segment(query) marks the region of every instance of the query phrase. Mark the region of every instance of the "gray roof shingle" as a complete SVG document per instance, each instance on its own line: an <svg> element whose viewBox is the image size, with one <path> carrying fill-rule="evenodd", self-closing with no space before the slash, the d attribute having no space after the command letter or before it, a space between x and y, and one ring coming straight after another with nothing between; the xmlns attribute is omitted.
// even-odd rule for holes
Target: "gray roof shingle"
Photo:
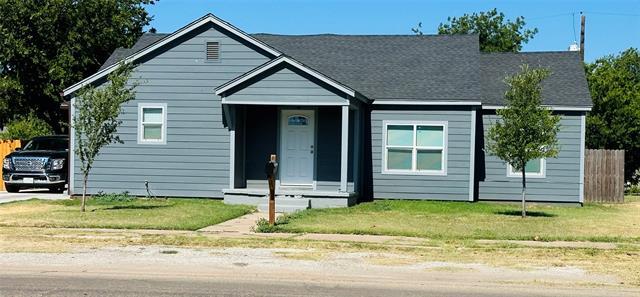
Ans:
<svg viewBox="0 0 640 297"><path fill-rule="evenodd" d="M335 35L331 34L311 35L291 35L251 34L257 39L277 49L285 54L372 99L396 100L480 101L486 105L503 105L506 88L504 77L519 71L519 66L526 63L533 67L547 67L553 74L543 82L543 98L545 104L563 106L592 106L582 63L578 52L479 53L478 35ZM117 48L102 66L101 70L169 35L144 33L131 49Z"/></svg>
<svg viewBox="0 0 640 297"><path fill-rule="evenodd" d="M408 35L311 35L293 36L262 34L253 34L254 37L318 71L354 89L371 99L424 100L478 100L479 88L478 79L478 37L474 35L426 35L422 36Z"/></svg>
<svg viewBox="0 0 640 297"><path fill-rule="evenodd" d="M170 34L160 33L144 33L131 48L117 48L108 58L102 65L98 71L102 70L139 51L156 42Z"/></svg>
<svg viewBox="0 0 640 297"><path fill-rule="evenodd" d="M579 52L524 52L520 53L489 53L480 55L482 100L483 104L490 105L504 105L503 97L507 89L504 79L507 75L512 75L520 70L520 66L524 64L537 68L542 67L547 68L551 71L551 75L543 81L542 97L545 104L557 106L577 106L584 107L592 105L583 66Z"/></svg>

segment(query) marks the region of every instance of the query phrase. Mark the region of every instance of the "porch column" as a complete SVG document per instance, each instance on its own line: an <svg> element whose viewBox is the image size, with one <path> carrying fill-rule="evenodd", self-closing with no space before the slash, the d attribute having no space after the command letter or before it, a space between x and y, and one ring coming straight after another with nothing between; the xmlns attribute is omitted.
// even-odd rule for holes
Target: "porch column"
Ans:
<svg viewBox="0 0 640 297"><path fill-rule="evenodd" d="M223 110L226 114L227 118L227 123L229 131L229 189L234 189L235 187L235 143L236 125L235 108L227 105L223 105Z"/></svg>
<svg viewBox="0 0 640 297"><path fill-rule="evenodd" d="M349 112L349 106L342 106L341 139L341 158L340 191L345 192L347 191L348 165L348 152Z"/></svg>

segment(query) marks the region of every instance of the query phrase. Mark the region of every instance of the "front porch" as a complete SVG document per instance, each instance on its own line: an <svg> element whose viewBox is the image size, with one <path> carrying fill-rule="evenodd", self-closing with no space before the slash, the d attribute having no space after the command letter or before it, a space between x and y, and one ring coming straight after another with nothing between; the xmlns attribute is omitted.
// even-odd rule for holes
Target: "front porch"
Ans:
<svg viewBox="0 0 640 297"><path fill-rule="evenodd" d="M288 212L309 208L346 207L355 204L361 191L360 177L361 173L362 155L361 111L357 105L329 106L267 105L234 104L225 106L225 115L230 131L230 166L229 187L223 190L224 202L230 204L246 204L266 208L268 197L268 184L264 170L265 165L273 153L277 156L278 168L276 182L276 204L278 211Z"/></svg>
<svg viewBox="0 0 640 297"><path fill-rule="evenodd" d="M281 56L216 89L216 94L221 96L225 121L229 129L230 141L230 164L229 187L223 190L225 203L260 205L267 203L268 185L264 168L270 156L275 154L279 163L276 184L276 205L291 206L292 210L313 207L340 207L354 205L362 188L364 110L369 101L353 90L287 56Z"/></svg>

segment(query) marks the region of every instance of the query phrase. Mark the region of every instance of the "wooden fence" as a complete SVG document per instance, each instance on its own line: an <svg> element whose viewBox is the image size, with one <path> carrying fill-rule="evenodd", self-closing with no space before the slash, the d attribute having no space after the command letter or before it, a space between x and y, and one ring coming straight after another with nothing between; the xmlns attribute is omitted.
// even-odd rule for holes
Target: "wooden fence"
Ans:
<svg viewBox="0 0 640 297"><path fill-rule="evenodd" d="M19 140L15 140L11 141L0 141L0 160L4 159L4 157L15 150L15 149L20 147L21 143ZM4 191L4 183L0 181L0 191Z"/></svg>
<svg viewBox="0 0 640 297"><path fill-rule="evenodd" d="M584 198L585 202L595 202L618 203L624 202L624 150L585 150L584 179Z"/></svg>

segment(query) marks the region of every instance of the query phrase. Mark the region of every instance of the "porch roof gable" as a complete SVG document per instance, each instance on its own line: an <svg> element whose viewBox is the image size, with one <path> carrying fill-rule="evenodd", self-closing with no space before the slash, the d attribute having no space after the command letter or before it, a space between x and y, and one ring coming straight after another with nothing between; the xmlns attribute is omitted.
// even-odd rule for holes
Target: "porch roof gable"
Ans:
<svg viewBox="0 0 640 297"><path fill-rule="evenodd" d="M272 60L267 62L240 76L216 88L215 89L215 94L223 97L223 104L225 95L231 91L242 87L242 84L249 81L270 70L285 64L290 66L332 87L350 97L359 99L366 102L370 101L361 95L353 89L327 76L312 68L307 66L291 57L283 54Z"/></svg>

